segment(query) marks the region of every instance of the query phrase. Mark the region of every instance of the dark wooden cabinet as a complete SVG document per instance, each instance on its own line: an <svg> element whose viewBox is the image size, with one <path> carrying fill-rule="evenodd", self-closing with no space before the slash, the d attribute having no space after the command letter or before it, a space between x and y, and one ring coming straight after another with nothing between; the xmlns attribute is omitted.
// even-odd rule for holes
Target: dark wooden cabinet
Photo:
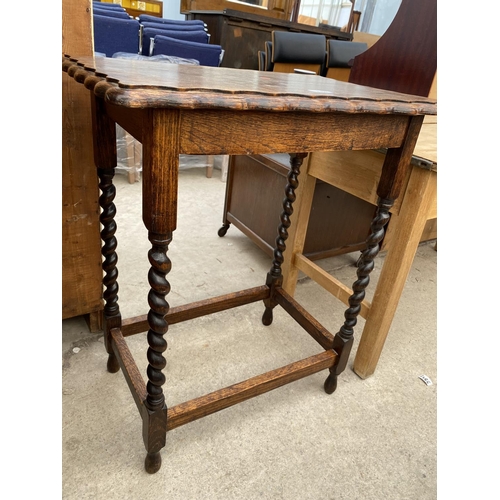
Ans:
<svg viewBox="0 0 500 500"><path fill-rule="evenodd" d="M289 156L285 154L273 154L273 155L231 156L229 166L223 224L233 225L240 230L270 256L272 256L278 229L289 167ZM317 181L304 250L304 255L313 260L363 249L369 230L369 224L359 223L359 218L363 221L373 218L376 207L370 203L350 195L344 191L321 181ZM223 226L218 235L224 236L227 228Z"/></svg>

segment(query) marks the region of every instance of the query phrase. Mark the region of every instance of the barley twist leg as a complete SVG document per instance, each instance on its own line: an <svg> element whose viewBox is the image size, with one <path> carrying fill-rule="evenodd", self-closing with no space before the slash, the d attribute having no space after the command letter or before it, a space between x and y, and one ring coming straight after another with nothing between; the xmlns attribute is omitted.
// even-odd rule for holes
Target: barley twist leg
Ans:
<svg viewBox="0 0 500 500"><path fill-rule="evenodd" d="M361 304L365 297L365 292L370 280L369 276L374 267L374 260L380 250L380 243L384 236L384 227L389 220L390 216L389 211L394 202L390 200L379 199L377 211L371 225L371 232L366 242L366 249L363 251L357 267L357 278L352 287L353 292L349 299L349 308L344 312L345 321L335 336L334 341L333 348L339 355L338 361L334 367L330 368L330 373L324 385L325 392L329 394L333 393L337 386L337 377L345 369L353 343L354 327L357 322L357 318L361 309Z"/></svg>

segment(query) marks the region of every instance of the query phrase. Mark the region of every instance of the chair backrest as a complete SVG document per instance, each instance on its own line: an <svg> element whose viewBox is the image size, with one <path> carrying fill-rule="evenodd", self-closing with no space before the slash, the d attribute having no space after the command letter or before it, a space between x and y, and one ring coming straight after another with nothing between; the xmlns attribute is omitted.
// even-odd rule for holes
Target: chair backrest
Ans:
<svg viewBox="0 0 500 500"><path fill-rule="evenodd" d="M354 58L368 49L367 43L330 39L327 43L326 77L342 81L349 81L350 69L354 61Z"/></svg>
<svg viewBox="0 0 500 500"><path fill-rule="evenodd" d="M149 22L144 22L140 21L140 24L145 28L165 29L179 31L206 31L204 27L200 25L185 25L187 26L176 24L161 23Z"/></svg>
<svg viewBox="0 0 500 500"><path fill-rule="evenodd" d="M273 65L273 71L278 72L294 72L294 70L302 70L311 71L317 74L321 74L325 63L326 55L326 38L324 35L316 34L279 31L272 31L272 42L271 61Z"/></svg>
<svg viewBox="0 0 500 500"><path fill-rule="evenodd" d="M127 19L131 19L131 16L124 10L112 9L106 8L102 8L94 6L93 9L93 14L96 15L100 15L113 17Z"/></svg>
<svg viewBox="0 0 500 500"><path fill-rule="evenodd" d="M161 29L147 27L143 27L142 32L142 45L141 54L148 56L152 55L152 46L151 41L156 35L160 35L172 38L202 43L208 43L209 39L209 35L205 31L201 30L190 31Z"/></svg>
<svg viewBox="0 0 500 500"><path fill-rule="evenodd" d="M93 15L94 35L94 52L104 53L107 57L111 57L115 52L127 52L137 54L139 53L140 39L140 23L134 19L121 19L108 16Z"/></svg>
<svg viewBox="0 0 500 500"><path fill-rule="evenodd" d="M221 45L194 42L190 41L177 39L160 35L156 35L153 42L152 56L162 54L188 59L194 59L198 61L200 65L217 67L219 66L223 55L223 51Z"/></svg>
<svg viewBox="0 0 500 500"><path fill-rule="evenodd" d="M263 51L258 51L259 63L259 70L264 71L273 71L272 52L272 41L265 41L265 47Z"/></svg>
<svg viewBox="0 0 500 500"><path fill-rule="evenodd" d="M190 25L194 26L199 25L197 26L207 27L203 20L177 20L162 18L157 17L145 14L142 14L138 16L140 23L149 22L153 22L165 24L174 24L179 25L190 26Z"/></svg>

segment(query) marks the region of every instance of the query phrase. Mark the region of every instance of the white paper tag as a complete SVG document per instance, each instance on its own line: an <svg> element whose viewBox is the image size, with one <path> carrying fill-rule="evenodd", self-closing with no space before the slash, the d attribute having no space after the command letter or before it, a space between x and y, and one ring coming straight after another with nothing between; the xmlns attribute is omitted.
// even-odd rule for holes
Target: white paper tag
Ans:
<svg viewBox="0 0 500 500"><path fill-rule="evenodd" d="M432 381L425 375L422 375L418 377L428 386L432 385Z"/></svg>

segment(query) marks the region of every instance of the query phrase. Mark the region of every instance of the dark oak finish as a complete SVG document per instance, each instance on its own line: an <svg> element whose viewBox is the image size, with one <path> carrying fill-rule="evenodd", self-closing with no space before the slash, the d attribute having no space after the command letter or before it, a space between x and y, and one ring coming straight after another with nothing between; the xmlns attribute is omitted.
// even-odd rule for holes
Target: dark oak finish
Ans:
<svg viewBox="0 0 500 500"><path fill-rule="evenodd" d="M108 370L113 371L121 367L143 419L143 439L147 451L145 469L154 474L161 466L160 450L165 444L167 431L324 369L331 371L324 385L327 393L335 391L338 376L346 366L357 317L386 221L388 208L398 196L424 114L436 114L436 103L429 99L373 89L314 76L243 71L235 69L151 64L141 61L65 56L62 69L91 91L96 152L95 160L101 186L103 268L105 288L106 348L109 355ZM171 265L167 252L176 225L178 154L192 154L199 151L209 154L259 154L269 152L286 152L290 154L290 166L272 264L265 285L170 309L167 299L170 288L167 278ZM308 153L317 150L374 149L382 147L389 151L380 181L378 211L370 229L370 243L364 252L343 325L336 335L332 335L282 290L282 264L301 166ZM273 307L282 306L324 349L320 353L168 409L163 389L166 342L165 336L170 325L253 302L263 300L263 324L271 323ZM114 213L113 163L116 155L111 124L114 120L143 143L143 219L150 240L149 309L147 316L122 321L118 305L117 266ZM148 329L147 380L143 380L125 343L125 337ZM253 136L256 126L270 135L260 140Z"/></svg>

